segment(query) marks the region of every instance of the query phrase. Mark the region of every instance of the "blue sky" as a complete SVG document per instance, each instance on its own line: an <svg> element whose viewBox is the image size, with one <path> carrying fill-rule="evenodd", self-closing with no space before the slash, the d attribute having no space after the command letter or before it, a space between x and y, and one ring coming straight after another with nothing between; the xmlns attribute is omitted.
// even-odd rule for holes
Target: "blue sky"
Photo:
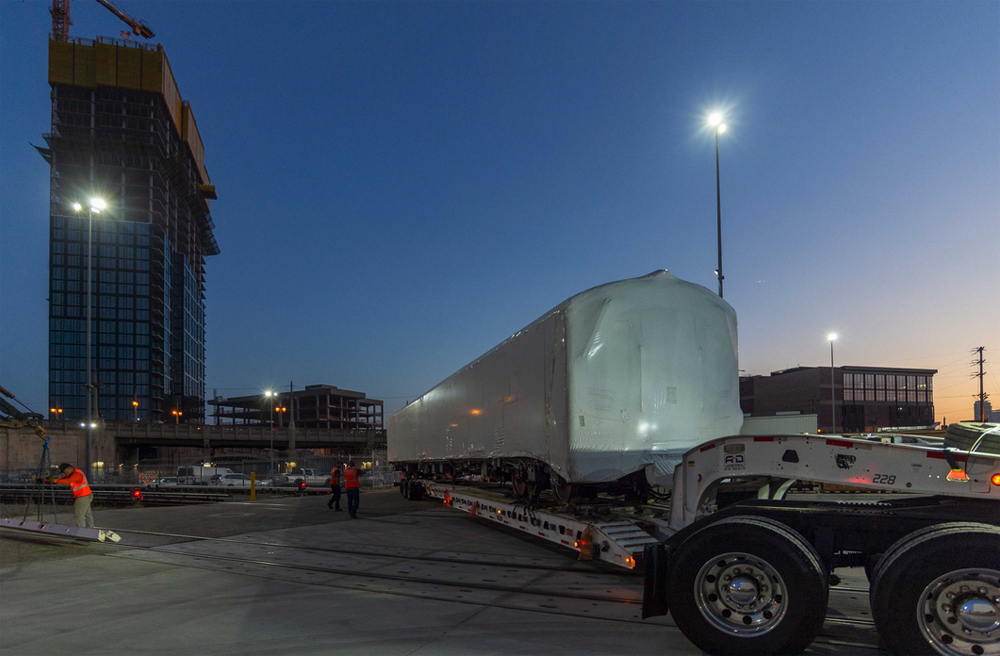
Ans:
<svg viewBox="0 0 1000 656"><path fill-rule="evenodd" d="M709 107L726 107L730 129L721 143L725 290L740 320L740 367L751 373L829 362L827 332L838 331L837 364L937 367L936 410L950 421L972 417L971 348L986 345L989 370L1000 364L1000 2L304 2L129 2L123 6L154 28L205 140L207 167L220 196L212 211L222 252L207 267L207 387L230 397L277 385L327 383L368 392L394 410L564 299L593 285L667 268L682 278L715 288L715 148L702 123ZM49 127L47 68L48 2L0 2L0 382L39 409L47 405L47 310L48 168L31 147ZM74 0L72 36L117 35L124 26L94 1ZM1000 373L990 373L986 388L1000 404Z"/></svg>

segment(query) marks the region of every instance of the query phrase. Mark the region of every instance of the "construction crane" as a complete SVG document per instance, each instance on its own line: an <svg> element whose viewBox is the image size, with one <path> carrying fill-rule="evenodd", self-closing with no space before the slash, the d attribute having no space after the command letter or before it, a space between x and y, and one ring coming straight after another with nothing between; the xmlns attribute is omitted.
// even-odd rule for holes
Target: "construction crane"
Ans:
<svg viewBox="0 0 1000 656"><path fill-rule="evenodd" d="M53 5L50 11L53 20L52 29L53 38L58 41L67 41L69 37L70 15L70 6L71 0L53 0ZM130 27L133 33L149 40L155 36L154 32L141 21L137 21L133 19L110 0L95 0L109 10ZM122 36L129 38L129 32L123 31Z"/></svg>

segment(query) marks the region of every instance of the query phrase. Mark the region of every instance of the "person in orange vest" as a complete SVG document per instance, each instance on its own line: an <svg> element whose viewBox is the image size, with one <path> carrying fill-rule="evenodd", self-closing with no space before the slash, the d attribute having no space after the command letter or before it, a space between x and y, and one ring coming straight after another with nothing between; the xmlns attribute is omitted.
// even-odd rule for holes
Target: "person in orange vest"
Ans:
<svg viewBox="0 0 1000 656"><path fill-rule="evenodd" d="M91 507L93 496L92 491L84 474L81 470L68 463L63 463L58 466L61 476L51 481L57 484L69 485L74 497L74 517L78 527L94 528L94 522Z"/></svg>
<svg viewBox="0 0 1000 656"><path fill-rule="evenodd" d="M346 489L348 510L349 514L352 519L357 519L357 513L359 505L360 487L358 468L357 470L352 459L344 470L344 484Z"/></svg>
<svg viewBox="0 0 1000 656"><path fill-rule="evenodd" d="M327 506L334 511L334 503L336 506L335 511L341 511L340 505L341 493L341 472L343 467L343 463L339 461L335 463L331 472L330 481L332 496Z"/></svg>

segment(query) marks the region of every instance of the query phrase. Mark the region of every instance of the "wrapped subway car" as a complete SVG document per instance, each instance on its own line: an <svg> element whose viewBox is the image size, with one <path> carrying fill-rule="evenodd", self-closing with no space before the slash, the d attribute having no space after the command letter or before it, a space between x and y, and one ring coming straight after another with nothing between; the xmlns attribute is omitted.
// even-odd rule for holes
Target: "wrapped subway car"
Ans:
<svg viewBox="0 0 1000 656"><path fill-rule="evenodd" d="M514 480L514 489L523 494L551 485L559 497L568 494L570 487L640 489L651 483L666 483L683 452L714 437L739 433L744 418L739 405L736 314L730 305L707 289L661 270L642 277L604 284L571 297L470 364L455 373L392 416L388 423L388 458L409 476L472 475Z"/></svg>

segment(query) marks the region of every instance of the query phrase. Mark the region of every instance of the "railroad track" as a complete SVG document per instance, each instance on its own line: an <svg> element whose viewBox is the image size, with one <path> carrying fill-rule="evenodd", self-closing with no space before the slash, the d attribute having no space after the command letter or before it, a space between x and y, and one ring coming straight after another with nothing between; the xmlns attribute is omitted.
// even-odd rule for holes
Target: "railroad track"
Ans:
<svg viewBox="0 0 1000 656"><path fill-rule="evenodd" d="M182 567L191 567L287 581L296 580L307 584L508 609L622 622L641 622L641 589L627 588L632 596L617 594L606 585L600 586L607 592L598 594L584 590L566 590L574 583L591 586L610 577L639 578L635 573L605 571L587 566L555 566L532 563L515 563L464 557L392 554L345 548L303 546L276 542L217 538L171 533L122 529L126 533L186 539L185 543L162 546L133 546L121 544L104 548L106 554L120 557L131 551L155 554L156 562ZM274 553L251 556L195 548L200 543L216 543L226 546L248 546L317 555L323 554L362 558L365 565L382 567L383 571L360 570L349 566L306 564L274 558ZM818 642L868 648L876 647L873 637L850 635L846 641L841 631L875 632L872 620L850 617L828 616L825 621L834 631L819 635ZM398 568L413 561L475 569L476 581L462 580L437 574L423 575ZM525 585L510 585L499 582L522 571L539 573ZM865 589L832 587L831 593L867 594ZM559 582L551 579L574 574L587 578ZM536 587L547 583L559 585L559 589ZM309 576L308 580L296 579L290 573Z"/></svg>
<svg viewBox="0 0 1000 656"><path fill-rule="evenodd" d="M135 534L184 539L194 541L209 541L287 549L292 549L310 552L393 558L405 560L498 567L514 567L521 569L561 572L582 573L622 577L642 577L642 572L618 568L612 570L598 561L579 561L579 565L550 566L533 563L519 563L425 555L404 555L392 553L372 552L373 546L363 549L354 549L312 546L274 542L243 540L231 538L217 538L173 533L114 528L108 529L120 534Z"/></svg>

